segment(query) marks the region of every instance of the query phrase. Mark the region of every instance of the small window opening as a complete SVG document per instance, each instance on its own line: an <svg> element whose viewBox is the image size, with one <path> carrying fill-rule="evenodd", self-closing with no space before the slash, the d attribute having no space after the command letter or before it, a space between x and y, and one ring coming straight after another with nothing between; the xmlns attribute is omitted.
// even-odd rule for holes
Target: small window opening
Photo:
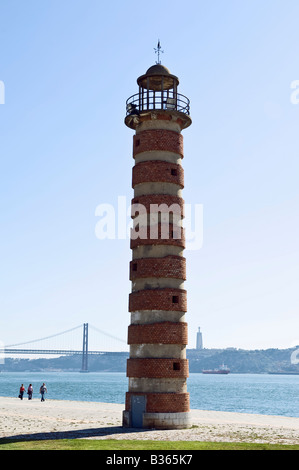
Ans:
<svg viewBox="0 0 299 470"><path fill-rule="evenodd" d="M140 139L136 139L135 145L136 147L140 146Z"/></svg>
<svg viewBox="0 0 299 470"><path fill-rule="evenodd" d="M173 370L179 371L180 369L180 363L176 362L174 362L173 365Z"/></svg>
<svg viewBox="0 0 299 470"><path fill-rule="evenodd" d="M137 263L133 263L132 267L132 271L135 271L136 273L137 269Z"/></svg>
<svg viewBox="0 0 299 470"><path fill-rule="evenodd" d="M179 302L179 296L173 296L172 299L172 303L178 304Z"/></svg>
<svg viewBox="0 0 299 470"><path fill-rule="evenodd" d="M177 174L177 169L171 169L171 175L173 176L177 176L178 172Z"/></svg>

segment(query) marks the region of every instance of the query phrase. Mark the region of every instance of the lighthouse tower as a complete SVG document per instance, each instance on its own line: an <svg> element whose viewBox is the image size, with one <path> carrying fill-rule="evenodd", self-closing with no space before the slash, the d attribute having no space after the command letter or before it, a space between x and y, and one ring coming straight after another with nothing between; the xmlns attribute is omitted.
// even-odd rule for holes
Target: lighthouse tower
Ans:
<svg viewBox="0 0 299 470"><path fill-rule="evenodd" d="M129 297L129 310L131 314L131 323L128 329L128 343L130 347L130 356L127 363L127 375L129 382L129 389L126 395L126 405L123 415L123 423L124 427L167 429L177 429L189 427L189 395L187 391L188 363L186 357L187 335L187 325L185 318L187 307L187 298L184 282L186 278L186 262L183 253L185 247L184 230L182 222L184 217L184 201L182 197L182 191L184 187L184 174L182 165L183 153L183 137L181 131L191 125L188 98L178 93L179 79L159 62L149 68L146 73L137 79L139 91L127 100L125 124L136 132L133 138L133 153L134 163L132 181L134 196L132 203L133 228L131 234L132 260L130 264L130 279L132 283L132 291Z"/></svg>

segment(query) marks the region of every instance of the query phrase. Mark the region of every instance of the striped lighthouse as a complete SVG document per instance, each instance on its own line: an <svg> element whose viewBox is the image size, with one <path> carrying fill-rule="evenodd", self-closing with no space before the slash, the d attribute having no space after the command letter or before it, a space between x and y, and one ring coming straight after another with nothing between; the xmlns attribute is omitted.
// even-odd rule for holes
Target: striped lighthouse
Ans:
<svg viewBox="0 0 299 470"><path fill-rule="evenodd" d="M179 79L158 61L136 80L140 91L127 100L125 124L136 132L133 138L133 152L134 164L132 178L132 187L134 191L132 202L132 211L133 227L131 233L132 260L130 264L130 279L132 283L132 290L129 296L129 310L131 314L131 322L128 329L128 343L130 347L130 356L127 363L127 373L129 388L126 394L126 405L123 414L123 423L124 427L167 429L177 429L189 427L189 395L187 391L188 363L186 357L187 335L187 325L185 317L187 309L187 295L184 285L186 278L186 261L183 254L185 246L183 222L184 214L184 201L182 195L184 184L184 173L182 165L183 153L183 137L181 131L191 125L189 99L178 93Z"/></svg>

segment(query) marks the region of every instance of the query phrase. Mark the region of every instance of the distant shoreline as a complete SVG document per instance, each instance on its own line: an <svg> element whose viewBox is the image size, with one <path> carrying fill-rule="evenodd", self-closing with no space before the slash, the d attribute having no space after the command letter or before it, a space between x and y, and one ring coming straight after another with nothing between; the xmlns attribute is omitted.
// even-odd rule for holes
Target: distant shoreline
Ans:
<svg viewBox="0 0 299 470"><path fill-rule="evenodd" d="M299 364L292 363L292 355L297 348L284 349L248 350L229 348L225 349L187 349L187 358L189 362L189 373L201 373L205 369L218 369L222 364L226 364L232 374L256 374L299 375ZM0 364L0 371L24 372L26 371L39 372L56 371L71 372L80 371L82 364L82 359L80 354L71 356L62 356L54 358L45 358L45 357L34 359L25 358L17 359L13 357L6 357L4 364ZM126 372L127 360L129 356L129 352L108 352L98 356L90 356L88 362L89 370L93 372Z"/></svg>

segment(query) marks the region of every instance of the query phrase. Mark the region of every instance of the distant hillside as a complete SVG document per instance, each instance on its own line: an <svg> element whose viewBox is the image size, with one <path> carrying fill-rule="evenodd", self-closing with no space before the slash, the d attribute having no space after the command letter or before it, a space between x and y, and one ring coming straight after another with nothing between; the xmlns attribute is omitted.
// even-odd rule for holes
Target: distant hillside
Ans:
<svg viewBox="0 0 299 470"><path fill-rule="evenodd" d="M291 355L295 348L282 350L277 349L257 350L243 350L230 348L222 350L213 349L193 350L188 350L189 368L191 372L200 372L204 369L212 369L217 368L224 363L229 367L232 373L299 373L299 364L296 365L291 363Z"/></svg>
<svg viewBox="0 0 299 470"><path fill-rule="evenodd" d="M243 350L230 348L228 349L217 349L187 350L187 357L189 361L189 367L190 373L200 373L204 369L212 369L217 368L224 363L229 367L232 373L295 373L299 374L299 364L296 365L291 363L291 355L295 348L291 349ZM49 371L53 370L76 371L81 369L81 357L76 355L74 356L65 356L49 359L17 359L7 358L4 364L0 366L0 370L13 372L34 371ZM107 353L100 356L93 356L89 357L89 371L125 372L127 359L130 355L126 352L120 353Z"/></svg>

